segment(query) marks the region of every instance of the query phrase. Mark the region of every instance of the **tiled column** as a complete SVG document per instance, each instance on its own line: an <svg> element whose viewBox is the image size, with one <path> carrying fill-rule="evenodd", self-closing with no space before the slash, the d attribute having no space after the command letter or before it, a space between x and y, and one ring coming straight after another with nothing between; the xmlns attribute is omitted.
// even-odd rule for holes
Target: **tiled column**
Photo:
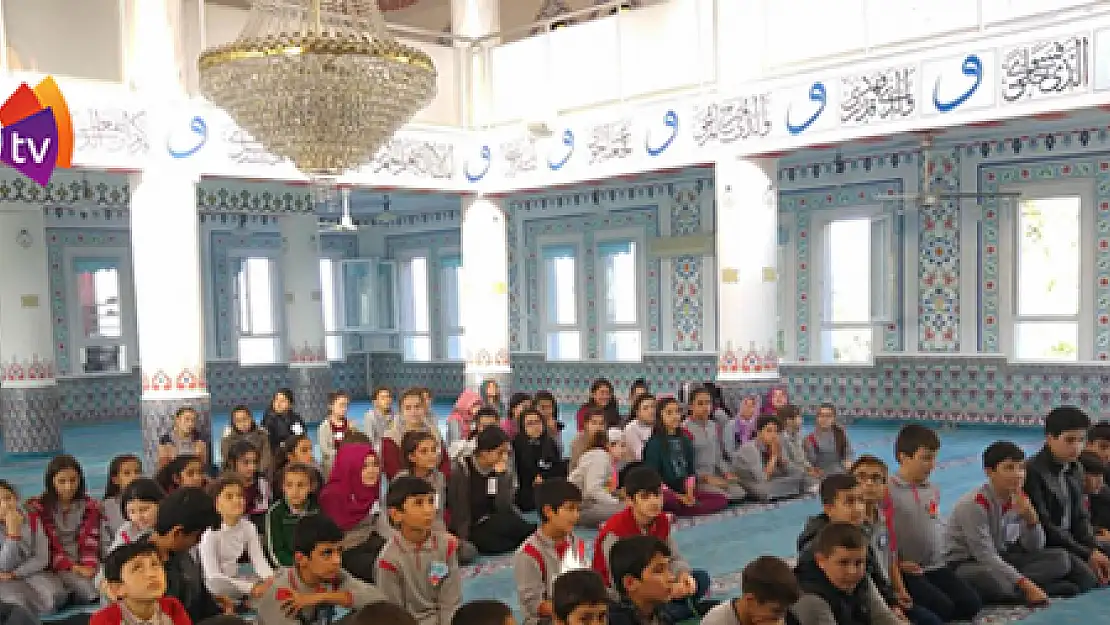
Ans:
<svg viewBox="0 0 1110 625"><path fill-rule="evenodd" d="M150 101L149 122L151 137L157 137L143 172L132 177L131 228L134 285L139 335L139 357L142 375L141 418L145 467L155 467L157 440L171 429L174 412L185 405L196 409L199 429L211 449L210 399L205 376L199 225L196 206L198 177L196 159L177 159L170 156L163 140L182 121L174 115L188 99L186 87L188 59L195 58L187 49L183 22L186 9L194 3L187 0L147 0L128 3L127 79L140 96Z"/></svg>
<svg viewBox="0 0 1110 625"><path fill-rule="evenodd" d="M141 416L146 466L155 466L156 445L160 436L171 430L174 412L183 405L197 409L199 427L205 440L210 442L210 401L205 378L204 334L202 315L199 224L196 208L196 180L170 168L154 166L132 180L131 230L135 291L139 336L139 353L142 376Z"/></svg>
<svg viewBox="0 0 1110 625"><path fill-rule="evenodd" d="M332 386L331 373L326 356L318 241L318 222L313 214L282 216L279 221L282 237L282 279L284 286L286 333L290 379L290 387L294 393L299 411L308 422L323 420L326 413L326 396Z"/></svg>
<svg viewBox="0 0 1110 625"><path fill-rule="evenodd" d="M507 217L496 201L482 197L468 197L463 199L463 217L461 237L463 286L461 301L464 332L464 350L466 354L466 381L468 387L477 390L484 380L493 379L499 383L503 397L508 397L511 381L509 354L508 258L506 224Z"/></svg>
<svg viewBox="0 0 1110 625"><path fill-rule="evenodd" d="M0 267L12 268L0 282L0 415L4 452L8 454L60 453L62 449L60 404L54 369L47 254L42 210L37 208L22 211L0 212Z"/></svg>
<svg viewBox="0 0 1110 625"><path fill-rule="evenodd" d="M717 201L716 254L718 273L718 380L764 380L778 378L777 279L778 211L774 160L729 158L718 161L715 168Z"/></svg>

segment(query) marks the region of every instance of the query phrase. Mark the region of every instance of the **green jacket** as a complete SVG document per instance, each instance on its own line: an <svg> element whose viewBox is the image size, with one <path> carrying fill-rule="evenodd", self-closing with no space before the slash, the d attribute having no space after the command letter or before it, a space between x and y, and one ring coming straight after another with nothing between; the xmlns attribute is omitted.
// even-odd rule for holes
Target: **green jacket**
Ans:
<svg viewBox="0 0 1110 625"><path fill-rule="evenodd" d="M695 475L694 454L693 441L680 430L678 434L671 436L652 435L645 444L643 455L643 464L656 470L660 475L664 484L677 493L681 494L686 492L685 481L690 477ZM672 453L672 444L676 439L683 452L679 455Z"/></svg>
<svg viewBox="0 0 1110 625"><path fill-rule="evenodd" d="M263 527L266 552L271 564L274 568L294 566L294 536L295 528L299 520L305 516L319 514L319 508L315 501L310 498L305 511L299 514L293 512L289 507L285 499L281 498L269 508L264 517Z"/></svg>

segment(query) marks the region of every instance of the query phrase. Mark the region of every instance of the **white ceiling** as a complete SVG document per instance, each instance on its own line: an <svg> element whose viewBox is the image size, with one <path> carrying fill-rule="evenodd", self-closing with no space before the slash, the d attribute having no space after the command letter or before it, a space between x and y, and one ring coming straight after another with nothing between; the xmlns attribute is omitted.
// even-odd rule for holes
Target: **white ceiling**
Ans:
<svg viewBox="0 0 1110 625"><path fill-rule="evenodd" d="M414 6L402 10L385 13L385 18L389 22L436 32L443 32L450 27L450 0L419 0ZM544 4L544 0L500 0L501 12L500 19L502 32L516 30L529 26L536 21L536 17ZM251 0L206 0L210 4L217 4L242 8L250 7ZM572 11L594 5L594 0L566 0L567 7ZM524 32L506 38L517 39L528 34Z"/></svg>

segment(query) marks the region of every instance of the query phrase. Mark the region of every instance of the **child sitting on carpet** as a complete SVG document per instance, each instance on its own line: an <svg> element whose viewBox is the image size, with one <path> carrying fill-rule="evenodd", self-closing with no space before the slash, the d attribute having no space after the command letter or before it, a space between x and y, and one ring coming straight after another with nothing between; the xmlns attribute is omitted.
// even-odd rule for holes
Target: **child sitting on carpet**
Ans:
<svg viewBox="0 0 1110 625"><path fill-rule="evenodd" d="M167 494L181 488L202 488L206 481L205 467L202 460L199 456L187 454L179 454L163 466L154 478Z"/></svg>
<svg viewBox="0 0 1110 625"><path fill-rule="evenodd" d="M104 551L112 539L106 535L100 502L88 495L83 469L72 455L63 454L55 457L48 463L45 473L45 490L42 496L28 500L26 509L40 521L42 531L48 540L50 562L48 569L58 577L75 603L91 603L98 599L99 593L94 581Z"/></svg>
<svg viewBox="0 0 1110 625"><path fill-rule="evenodd" d="M135 454L124 454L116 456L110 461L108 469L108 477L102 500L103 511L106 528L105 535L114 537L124 521L124 511L121 504L120 498L123 491L131 482L142 475L142 468L140 459Z"/></svg>
<svg viewBox="0 0 1110 625"><path fill-rule="evenodd" d="M666 542L652 535L637 535L621 539L613 544L610 554L613 580L619 599L610 605L608 612L608 625L652 625L672 623L678 620L664 609L671 605L675 586L677 582L672 567L671 551Z"/></svg>
<svg viewBox="0 0 1110 625"><path fill-rule="evenodd" d="M813 557L800 560L795 572L804 595L789 609L797 625L826 625L831 622L858 625L899 625L903 621L892 612L867 575L867 539L860 528L850 523L830 523L819 532L812 546Z"/></svg>
<svg viewBox="0 0 1110 625"><path fill-rule="evenodd" d="M629 470L625 478L625 488L629 504L624 510L602 524L594 543L592 568L600 574L609 586L619 590L617 577L611 576L610 551L618 540L634 536L646 535L654 537L663 542L667 549L667 557L674 570L675 582L672 589L672 601L665 611L674 620L684 620L702 614L711 607L704 599L710 589L710 577L706 571L693 569L680 555L674 542L670 517L663 512L663 486L659 474L649 467L641 466Z"/></svg>
<svg viewBox="0 0 1110 625"><path fill-rule="evenodd" d="M388 600L375 586L354 578L341 568L341 558L343 533L331 520L322 515L310 515L299 520L295 528L294 541L295 565L278 569L273 580L256 603L259 622L265 625L299 625L305 623L329 625L336 620L336 608L357 609L374 602Z"/></svg>
<svg viewBox="0 0 1110 625"><path fill-rule="evenodd" d="M793 570L782 560L772 556L760 556L744 567L741 576L741 596L711 609L701 621L701 625L766 625L782 623L789 609L802 595Z"/></svg>
<svg viewBox="0 0 1110 625"><path fill-rule="evenodd" d="M177 409L173 418L173 426L170 432L162 436L158 445L158 461L159 467L164 467L177 456L184 455L191 455L199 458L203 467L207 467L208 459L208 448L198 428L198 415L196 410L189 406L184 406Z"/></svg>
<svg viewBox="0 0 1110 625"><path fill-rule="evenodd" d="M714 513L724 509L728 504L728 497L718 492L712 492L698 487L697 480L693 441L687 432L681 428L682 418L680 406L676 399L670 397L660 399L657 403L657 417L654 433L645 445L642 463L658 472L669 491L664 493L666 509L682 516L696 516Z"/></svg>
<svg viewBox="0 0 1110 625"><path fill-rule="evenodd" d="M988 446L982 456L987 483L958 499L948 520L945 537L945 559L960 578L973 587L986 603L1021 601L1032 606L1046 605L1049 596L1073 596L1084 590L1071 580L1072 566L1070 554L1061 548L1046 548L1044 530L1028 497L1021 489L1025 476L1025 454L1015 443L999 441ZM1083 583L1082 575L1076 581Z"/></svg>
<svg viewBox="0 0 1110 625"><path fill-rule="evenodd" d="M836 420L836 407L829 403L823 403L818 409L815 429L805 439L804 447L807 459L810 465L817 469L820 476L846 472L851 465L853 452L846 431Z"/></svg>
<svg viewBox="0 0 1110 625"><path fill-rule="evenodd" d="M321 466L325 475L329 475L336 455L336 448L343 443L348 433L358 430L348 418L347 412L350 401L350 395L344 391L333 391L328 394L327 401L328 415L320 422L317 439L320 449Z"/></svg>
<svg viewBox="0 0 1110 625"><path fill-rule="evenodd" d="M607 623L609 598L608 592L602 579L596 572L588 569L566 571L559 575L552 584L551 600L554 625L597 625Z"/></svg>
<svg viewBox="0 0 1110 625"><path fill-rule="evenodd" d="M254 420L253 415L249 407L245 405L238 405L231 409L229 423L220 439L221 458L226 459L229 455L231 447L237 443L243 441L250 443L260 452L260 468L266 475L270 475L273 469L273 451L270 445L267 432Z"/></svg>
<svg viewBox="0 0 1110 625"><path fill-rule="evenodd" d="M241 482L246 505L246 514L253 519L260 519L272 504L273 495L270 483L265 474L261 469L261 451L250 442L243 440L232 446L224 463L224 474L232 476Z"/></svg>
<svg viewBox="0 0 1110 625"><path fill-rule="evenodd" d="M221 526L205 531L200 541L199 552L206 585L214 595L222 595L237 599L249 596L260 597L264 582L274 575L262 549L261 542L256 526L245 516L246 504L243 485L238 476L231 475L220 478L210 491L214 499L217 512L221 518ZM239 570L239 560L246 555L253 570L251 575L242 575Z"/></svg>
<svg viewBox="0 0 1110 625"><path fill-rule="evenodd" d="M390 485L386 498L389 517L395 529L377 559L376 583L388 600L402 606L414 616L421 625L448 625L462 602L462 580L457 557L458 541L443 530L435 528L436 507L434 487L426 481L418 477L406 476L395 479Z"/></svg>
<svg viewBox="0 0 1110 625"><path fill-rule="evenodd" d="M58 577L48 571L49 560L49 542L38 517L24 512L21 508L17 492L9 482L0 479L0 603L12 604L25 608L32 614L45 615L52 613L63 605L68 594Z"/></svg>
<svg viewBox="0 0 1110 625"><path fill-rule="evenodd" d="M804 469L787 461L783 449L783 443L780 434L782 427L777 417L769 416L757 417L754 430L756 436L739 447L733 457L733 463L740 482L744 487L749 495L761 500L773 500L801 495L806 490L808 477Z"/></svg>
<svg viewBox="0 0 1110 625"><path fill-rule="evenodd" d="M269 561L273 567L292 566L294 562L294 529L301 518L318 514L319 508L311 496L313 475L311 467L301 464L291 464L284 468L282 474L282 497L272 505L265 515L262 526L264 544Z"/></svg>
<svg viewBox="0 0 1110 625"><path fill-rule="evenodd" d="M167 585L166 574L156 546L147 542L139 542L122 545L110 553L104 562L104 575L112 595L118 597L117 601L93 614L89 625L129 625L138 623L184 625L192 625L192 621L181 602L175 597L166 595Z"/></svg>
<svg viewBox="0 0 1110 625"><path fill-rule="evenodd" d="M514 555L512 561L518 599L523 609L524 625L536 625L549 623L554 613L552 583L566 567L585 567L585 543L572 533L578 521L583 497L579 488L566 480L554 479L541 483L536 489L536 504L539 510L541 521L540 528L523 542Z"/></svg>
<svg viewBox="0 0 1110 625"><path fill-rule="evenodd" d="M943 529L939 505L940 489L929 481L941 442L935 431L917 422L902 426L896 437L894 448L899 467L897 473L889 478L889 488L893 525L904 584L914 603L928 609L945 622L956 620L972 620L983 605L975 590L958 577L953 569L944 562L942 533Z"/></svg>

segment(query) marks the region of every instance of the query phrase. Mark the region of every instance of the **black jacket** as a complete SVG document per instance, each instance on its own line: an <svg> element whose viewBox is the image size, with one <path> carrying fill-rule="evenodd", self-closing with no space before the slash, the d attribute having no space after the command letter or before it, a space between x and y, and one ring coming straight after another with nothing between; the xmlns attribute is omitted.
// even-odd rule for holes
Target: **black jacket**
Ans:
<svg viewBox="0 0 1110 625"><path fill-rule="evenodd" d="M1096 529L1105 529L1110 530L1110 486L1105 486L1098 492L1088 496L1091 520L1092 526Z"/></svg>
<svg viewBox="0 0 1110 625"><path fill-rule="evenodd" d="M266 431L271 445L275 465L279 463L277 459L285 457L281 445L291 436L309 433L302 417L297 413L290 410L283 413L279 413L266 409L261 424Z"/></svg>
<svg viewBox="0 0 1110 625"><path fill-rule="evenodd" d="M804 594L814 595L821 598L828 606L833 615L837 625L869 625L872 621L872 613L869 598L869 586L865 577L851 593L846 593L833 586L812 557L800 561L794 570Z"/></svg>
<svg viewBox="0 0 1110 625"><path fill-rule="evenodd" d="M1035 508L1045 532L1047 546L1064 548L1086 561L1095 547L1095 539L1088 510L1084 504L1083 471L1081 466L1074 462L1066 465L1056 460L1046 446L1028 462L1025 486L1025 490ZM1060 527L1066 504L1070 512L1070 531ZM1062 484L1060 476L1061 472L1065 472Z"/></svg>
<svg viewBox="0 0 1110 625"><path fill-rule="evenodd" d="M885 602L892 607L897 606L898 602L896 594L890 581L884 574L882 569L878 562L878 556L869 544L867 554L867 568L868 576L872 581ZM813 561L812 546L819 532L830 523L828 516L823 513L809 518L797 541L797 545L799 556L799 564L804 560Z"/></svg>
<svg viewBox="0 0 1110 625"><path fill-rule="evenodd" d="M651 620L647 621L640 616L634 606L626 600L622 600L619 602L610 601L608 613L608 625L673 625L672 621L662 610L658 610Z"/></svg>

